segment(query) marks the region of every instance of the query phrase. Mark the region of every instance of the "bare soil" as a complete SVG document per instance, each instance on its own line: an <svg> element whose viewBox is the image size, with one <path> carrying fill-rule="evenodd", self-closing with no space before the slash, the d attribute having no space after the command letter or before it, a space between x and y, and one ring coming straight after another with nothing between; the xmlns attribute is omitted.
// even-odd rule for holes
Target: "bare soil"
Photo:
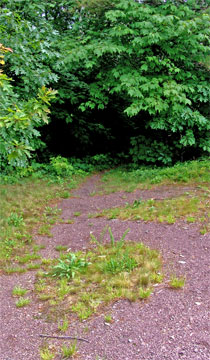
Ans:
<svg viewBox="0 0 210 360"><path fill-rule="evenodd" d="M51 258L60 255L55 250L55 245L66 245L71 251L90 248L90 230L97 238L106 225L110 226L115 237L119 239L127 228L131 230L125 239L143 242L147 245L160 251L164 260L164 270L167 275L174 273L186 276L186 286L181 290L174 290L169 287L167 276L163 284L156 286L153 293L148 300L139 301L132 303L124 299L116 301L88 320L80 322L68 313L69 327L65 335L85 338L88 342L78 341L78 351L74 359L87 360L175 360L179 359L196 360L210 360L209 316L210 294L209 278L210 270L209 262L210 234L201 235L197 224L188 224L182 221L171 225L151 222L110 220L102 218L89 218L88 214L96 212L102 209L121 205L135 200L149 198L160 199L174 197L188 190L188 188L176 188L166 187L155 190L139 190L132 193L119 192L107 195L91 196L100 182L100 175L94 175L73 193L74 197L64 200L58 205L62 210L62 216L63 220L74 219L74 224L63 223L56 225L52 228L53 238L35 236L35 242L45 244L46 248L39 251L42 256ZM22 274L4 275L0 277L0 316L1 323L0 360L40 360L40 348L47 342L53 350L62 346L71 344L72 340L50 339L44 340L38 335L43 334L59 336L58 324L48 320L43 316L43 304L38 302L34 292L35 270ZM30 290L28 294L31 300L31 304L23 308L17 308L11 291L15 285L20 285ZM112 323L106 323L104 319L104 314L112 314ZM81 216L75 217L74 212L81 212ZM56 360L62 359L62 355L57 355ZM104 241L108 241L107 234Z"/></svg>

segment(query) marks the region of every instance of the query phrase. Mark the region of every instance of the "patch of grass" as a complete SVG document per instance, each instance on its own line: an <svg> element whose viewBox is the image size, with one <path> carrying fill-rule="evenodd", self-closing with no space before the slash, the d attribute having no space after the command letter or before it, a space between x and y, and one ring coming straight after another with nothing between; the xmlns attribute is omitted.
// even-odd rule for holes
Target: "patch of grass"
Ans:
<svg viewBox="0 0 210 360"><path fill-rule="evenodd" d="M134 268L138 267L138 263L136 261L134 257L129 256L129 254L125 252L126 253L122 254L120 258L114 256L104 263L103 270L106 273L117 274L124 271L127 272L131 272Z"/></svg>
<svg viewBox="0 0 210 360"><path fill-rule="evenodd" d="M58 298L62 300L65 296L66 295L69 293L70 288L68 282L68 276L65 278L66 277L62 278L61 279L58 283L59 287L57 289L57 294Z"/></svg>
<svg viewBox="0 0 210 360"><path fill-rule="evenodd" d="M50 206L46 206L44 210L44 215L47 216L56 216L60 214L61 214L62 210L56 206L52 207Z"/></svg>
<svg viewBox="0 0 210 360"><path fill-rule="evenodd" d="M16 297L21 297L25 295L28 291L27 289L23 288L20 286L16 286L13 288L12 295Z"/></svg>
<svg viewBox="0 0 210 360"><path fill-rule="evenodd" d="M27 265L27 270L35 270L40 269L41 265L40 263L32 263Z"/></svg>
<svg viewBox="0 0 210 360"><path fill-rule="evenodd" d="M172 167L156 168L143 167L139 166L137 169L127 168L120 167L115 169L111 170L103 175L102 180L105 184L105 192L109 193L117 191L126 191L128 192L133 191L136 189L141 189L150 188L156 186L167 185L194 184L198 184L209 183L210 161L208 160L200 160L196 161L192 161L183 163L178 163Z"/></svg>
<svg viewBox="0 0 210 360"><path fill-rule="evenodd" d="M40 245L34 244L32 248L33 248L33 252L36 253L40 250L43 249L47 248L46 247L46 245L44 244L38 244Z"/></svg>
<svg viewBox="0 0 210 360"><path fill-rule="evenodd" d="M67 246L61 245L57 245L55 248L56 251L65 251L69 248Z"/></svg>
<svg viewBox="0 0 210 360"><path fill-rule="evenodd" d="M75 312L78 316L79 320L83 321L84 320L88 319L93 313L93 310L85 304L82 302L78 302L78 303L72 306L72 312Z"/></svg>
<svg viewBox="0 0 210 360"><path fill-rule="evenodd" d="M12 182L9 176L4 176L4 182L0 176L0 192L1 196L0 217L0 260L2 267L19 252L24 253L32 241L32 230L39 225L39 231L41 235L46 235L51 236L50 232L50 228L52 224L59 220L60 210L55 205L64 194L66 185L68 185L67 180L62 180L62 184L57 183L54 178L50 182L45 173L44 178L38 178L38 176L42 177L41 173L36 176L31 176L27 178L18 178L14 176ZM74 187L84 179L84 175L74 175Z"/></svg>
<svg viewBox="0 0 210 360"><path fill-rule="evenodd" d="M74 220L72 219L67 219L66 222L68 224L74 224Z"/></svg>
<svg viewBox="0 0 210 360"><path fill-rule="evenodd" d="M109 229L110 243L104 245L97 240L98 245L92 251L81 251L69 254L62 254L62 258L57 260L57 265L53 265L47 275L44 279L37 278L39 296L50 296L56 309L54 313L59 312L62 303L62 309L64 312L69 311L76 313L80 320L85 320L105 305L119 298L125 298L131 301L135 301L140 298L139 293L139 287L143 288L145 292L150 290L155 283L160 283L162 279L160 272L162 263L160 255L156 250L152 250L141 243L136 243L124 240L123 236L117 241L112 233ZM40 286L39 280L44 281L44 287ZM86 266L80 266L82 262ZM74 276L71 275L74 270Z"/></svg>
<svg viewBox="0 0 210 360"><path fill-rule="evenodd" d="M68 346L64 345L62 347L62 353L63 359L68 359L72 357L77 351L77 342L75 341L72 345Z"/></svg>
<svg viewBox="0 0 210 360"><path fill-rule="evenodd" d="M42 265L47 265L47 266L51 265L53 260L49 258L42 258Z"/></svg>
<svg viewBox="0 0 210 360"><path fill-rule="evenodd" d="M57 192L56 195L61 198L66 199L70 197L70 192L68 191L59 191L61 192Z"/></svg>
<svg viewBox="0 0 210 360"><path fill-rule="evenodd" d="M39 236L40 235L42 235L46 236L51 237L53 236L51 232L50 233L51 225L52 224L44 224L42 225L41 225L38 231Z"/></svg>
<svg viewBox="0 0 210 360"><path fill-rule="evenodd" d="M27 271L28 270L24 267L14 266L9 266L5 268L4 271L6 274L21 273L23 273Z"/></svg>
<svg viewBox="0 0 210 360"><path fill-rule="evenodd" d="M173 275L172 274L170 281L170 287L177 289L182 288L184 287L186 279L184 278L186 277L177 277Z"/></svg>
<svg viewBox="0 0 210 360"><path fill-rule="evenodd" d="M44 293L42 294L41 294L38 296L39 300L44 301L53 300L54 299L54 295L50 293Z"/></svg>
<svg viewBox="0 0 210 360"><path fill-rule="evenodd" d="M57 222L61 222L60 213L61 215L62 210L60 209L56 206L50 207L52 206L46 206L43 213L42 218L45 226L46 225L52 225L56 223Z"/></svg>
<svg viewBox="0 0 210 360"><path fill-rule="evenodd" d="M74 212L74 214L72 214L76 217L79 217L81 214L81 212Z"/></svg>
<svg viewBox="0 0 210 360"><path fill-rule="evenodd" d="M53 360L55 357L55 353L50 350L49 349L45 347L45 348L40 350L40 356L41 360Z"/></svg>
<svg viewBox="0 0 210 360"><path fill-rule="evenodd" d="M19 307L17 308L28 306L26 305L30 304L31 300L29 298L25 298L21 297L15 302L16 307Z"/></svg>
<svg viewBox="0 0 210 360"><path fill-rule="evenodd" d="M66 332L67 328L68 330L69 324L68 319L66 318L64 318L64 320L60 322L59 321L58 327L59 331L64 332Z"/></svg>
<svg viewBox="0 0 210 360"><path fill-rule="evenodd" d="M135 220L152 221L165 222L169 224L173 224L177 219L186 219L186 221L190 223L195 222L202 222L206 223L206 229L210 228L208 217L208 213L210 209L210 192L206 193L205 191L199 190L199 192L192 192L187 195L183 195L175 198L162 200L157 200L151 199L142 201L134 206L129 204L124 207L117 208L107 209L95 215L95 217L103 216L109 219L118 218L122 220Z"/></svg>
<svg viewBox="0 0 210 360"><path fill-rule="evenodd" d="M200 229L200 233L201 235L205 235L208 231L207 227L203 227L205 228Z"/></svg>
<svg viewBox="0 0 210 360"><path fill-rule="evenodd" d="M162 283L163 279L163 274L159 273L153 273L150 278L151 281L158 284L161 283Z"/></svg>
<svg viewBox="0 0 210 360"><path fill-rule="evenodd" d="M40 259L40 256L38 254L34 253L30 254L29 252L28 254L26 254L23 256L17 256L15 260L18 261L19 264L25 264L34 260L36 260Z"/></svg>
<svg viewBox="0 0 210 360"><path fill-rule="evenodd" d="M188 216L186 219L188 223L194 223L196 220L196 218L192 216Z"/></svg>
<svg viewBox="0 0 210 360"><path fill-rule="evenodd" d="M152 291L150 288L146 289L141 287L139 289L139 297L142 299L148 298L150 295Z"/></svg>
<svg viewBox="0 0 210 360"><path fill-rule="evenodd" d="M113 319L111 314L106 314L104 317L104 321L107 323L109 323L113 322Z"/></svg>

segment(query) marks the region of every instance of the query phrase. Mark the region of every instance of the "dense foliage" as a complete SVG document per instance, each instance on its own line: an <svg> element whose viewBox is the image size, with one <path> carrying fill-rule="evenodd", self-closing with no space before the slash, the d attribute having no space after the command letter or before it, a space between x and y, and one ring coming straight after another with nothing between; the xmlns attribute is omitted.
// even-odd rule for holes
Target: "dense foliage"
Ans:
<svg viewBox="0 0 210 360"><path fill-rule="evenodd" d="M54 96L56 92L50 89L48 90L43 86L38 92L38 98L32 98L27 101L22 101L18 95L14 91L11 82L12 80L0 69L0 96L1 100L0 117L0 168L4 168L8 162L12 165L19 166L25 166L28 164L28 160L31 156L31 152L42 145L41 141L37 139L40 135L36 128L40 125L41 121L47 124L49 110L48 108L49 102ZM12 52L12 48L7 48L0 44L0 53L1 65L5 65L4 58L4 53L8 52Z"/></svg>
<svg viewBox="0 0 210 360"><path fill-rule="evenodd" d="M169 164L179 160L193 158L210 152L210 81L209 58L210 54L209 1L155 0L140 1L130 0L69 0L55 1L21 0L3 0L0 12L0 42L13 49L13 53L8 52L5 57L4 73L14 79L12 90L16 97L15 105L22 109L21 101L31 104L40 88L51 87L58 92L51 109L50 124L40 128L42 139L47 145L45 155L52 153L67 156L76 156L93 155L99 153L124 153L124 159L128 154L135 163L144 162L162 164ZM33 127L33 144L24 144L40 150L43 142L36 142L36 129L41 120L36 117ZM10 136L16 140L16 129L8 129ZM28 136L24 128L24 136Z"/></svg>

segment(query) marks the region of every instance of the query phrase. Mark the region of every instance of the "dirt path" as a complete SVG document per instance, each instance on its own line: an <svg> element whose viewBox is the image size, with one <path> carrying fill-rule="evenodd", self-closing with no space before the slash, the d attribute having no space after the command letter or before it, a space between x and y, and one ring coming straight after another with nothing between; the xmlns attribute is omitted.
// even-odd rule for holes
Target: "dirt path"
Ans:
<svg viewBox="0 0 210 360"><path fill-rule="evenodd" d="M197 226L182 222L171 225L148 223L137 221L108 220L101 218L89 218L88 214L104 208L120 205L140 198L165 198L175 196L187 190L186 188L172 190L167 188L157 191L139 191L132 193L118 193L102 196L91 196L100 181L100 176L93 176L79 189L74 192L74 197L65 200L57 206L62 207L62 218L66 220L71 219L76 211L81 213L72 225L65 223L54 226L52 230L53 238L36 236L36 243L46 243L46 248L39 253L45 257L54 257L59 255L55 250L55 245L65 245L73 250L90 248L90 230L96 236L100 234L106 225L110 226L115 237L119 239L126 229L131 228L126 239L144 242L148 245L161 251L164 259L165 272L175 272L186 276L187 280L184 290L172 290L167 286L167 282L156 287L154 292L147 301L131 303L126 300L117 301L103 311L112 315L113 322L109 324L104 323L104 312L84 322L70 321L70 325L65 335L78 336L87 339L89 343L83 342L78 343L79 350L75 358L82 360L161 360L165 359L170 360L184 359L191 360L210 360L209 311L210 288L209 283L210 268L209 264L210 234L200 235ZM33 289L35 272L7 276L3 275L0 279L1 329L0 350L0 360L40 360L39 349L46 341L40 338L39 334L57 335L58 323L43 321L41 304L37 302ZM32 300L30 305L24 308L16 309L15 300L11 295L13 286L20 285L29 289L29 296ZM52 349L61 344L70 342L53 339L48 341ZM56 360L63 359L57 355Z"/></svg>

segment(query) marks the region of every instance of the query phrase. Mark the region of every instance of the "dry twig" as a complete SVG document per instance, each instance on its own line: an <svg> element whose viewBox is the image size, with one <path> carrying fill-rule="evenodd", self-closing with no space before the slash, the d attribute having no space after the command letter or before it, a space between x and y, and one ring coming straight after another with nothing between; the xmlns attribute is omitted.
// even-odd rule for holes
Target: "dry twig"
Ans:
<svg viewBox="0 0 210 360"><path fill-rule="evenodd" d="M83 338L74 337L70 336L56 336L48 335L40 334L39 336L43 338L48 338L63 339L71 339L81 341L88 342L89 344L89 341Z"/></svg>

